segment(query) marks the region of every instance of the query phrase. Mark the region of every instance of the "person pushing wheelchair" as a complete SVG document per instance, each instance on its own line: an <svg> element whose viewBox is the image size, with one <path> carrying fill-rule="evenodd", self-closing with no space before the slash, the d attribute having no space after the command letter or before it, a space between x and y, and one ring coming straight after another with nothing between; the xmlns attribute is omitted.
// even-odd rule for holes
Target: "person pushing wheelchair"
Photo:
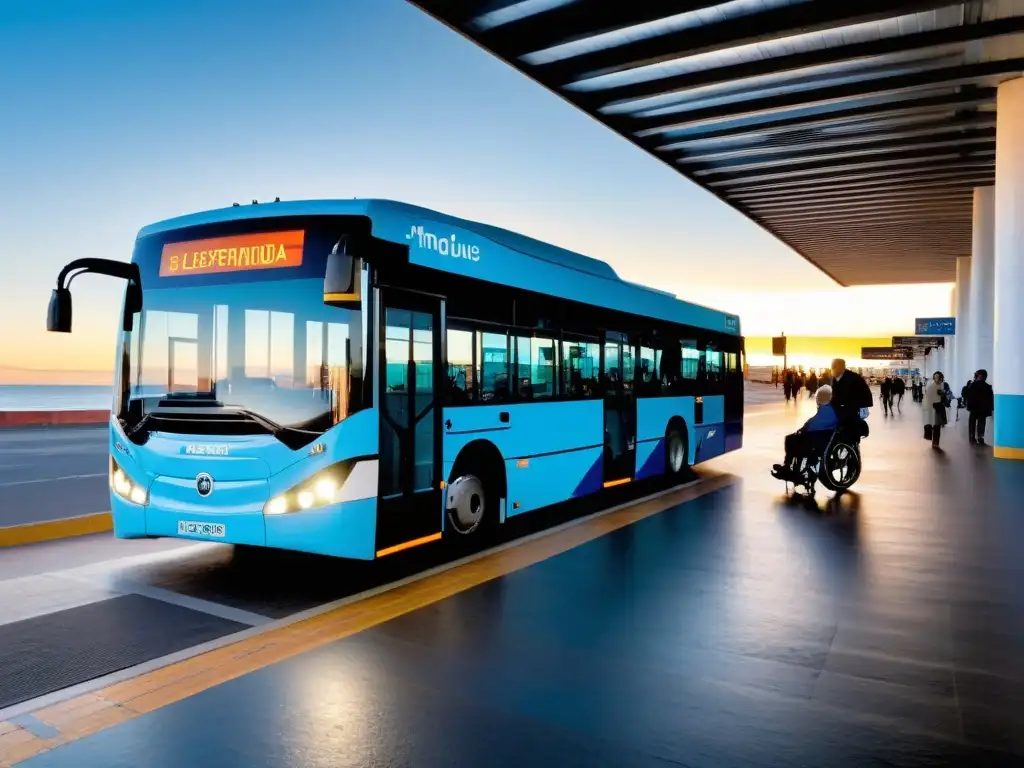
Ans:
<svg viewBox="0 0 1024 768"><path fill-rule="evenodd" d="M813 452L816 447L820 447L836 429L840 422L838 414L831 404L832 396L832 387L825 384L817 390L815 396L817 411L798 431L785 436L785 458L783 463L774 465L772 475L778 479L794 482L800 478L801 465Z"/></svg>
<svg viewBox="0 0 1024 768"><path fill-rule="evenodd" d="M867 382L857 373L846 369L845 360L838 358L832 361L832 386L819 389L816 398L818 410L800 430L786 437L785 442L786 457L783 464L775 464L771 475L788 482L801 482L802 465L815 451L827 444L833 433L840 429L856 443L868 433L866 421L868 411L873 404L873 397ZM851 484L856 478L850 477Z"/></svg>

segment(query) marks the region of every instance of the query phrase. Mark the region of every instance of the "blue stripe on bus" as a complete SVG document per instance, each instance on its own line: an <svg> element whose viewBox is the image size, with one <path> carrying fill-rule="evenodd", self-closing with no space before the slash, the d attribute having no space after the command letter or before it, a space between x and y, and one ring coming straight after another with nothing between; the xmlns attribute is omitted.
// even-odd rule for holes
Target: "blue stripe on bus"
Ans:
<svg viewBox="0 0 1024 768"><path fill-rule="evenodd" d="M596 484L595 491L601 487L601 462L603 447L567 452L525 460L506 460L506 469L508 485L508 504L506 508L508 517L566 501L576 495L582 486Z"/></svg>
<svg viewBox="0 0 1024 768"><path fill-rule="evenodd" d="M600 491L603 485L603 449L601 454L591 466L573 491L571 498L578 498Z"/></svg>
<svg viewBox="0 0 1024 768"><path fill-rule="evenodd" d="M637 468L636 479L644 479L664 474L666 467L665 438L645 443L639 443L637 447L636 462Z"/></svg>

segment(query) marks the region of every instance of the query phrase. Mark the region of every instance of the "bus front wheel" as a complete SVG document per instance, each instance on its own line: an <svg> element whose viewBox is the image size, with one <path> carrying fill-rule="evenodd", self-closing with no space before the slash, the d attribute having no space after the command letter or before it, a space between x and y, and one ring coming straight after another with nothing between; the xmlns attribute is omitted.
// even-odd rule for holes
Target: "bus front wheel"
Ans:
<svg viewBox="0 0 1024 768"><path fill-rule="evenodd" d="M483 480L475 474L466 474L460 476L448 485L446 505L448 518L454 531L459 534L469 535L481 528L486 517L489 513L490 498Z"/></svg>

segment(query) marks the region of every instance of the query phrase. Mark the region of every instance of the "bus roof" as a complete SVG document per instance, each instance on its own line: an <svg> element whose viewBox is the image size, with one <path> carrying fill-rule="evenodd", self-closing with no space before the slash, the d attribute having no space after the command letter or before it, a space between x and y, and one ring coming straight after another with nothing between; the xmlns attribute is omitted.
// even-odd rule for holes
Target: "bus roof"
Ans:
<svg viewBox="0 0 1024 768"><path fill-rule="evenodd" d="M740 331L739 317L681 300L670 293L624 280L605 262L504 229L451 216L419 206L383 199L349 199L278 202L235 206L186 215L151 224L139 230L138 238L183 228L229 221L286 216L351 215L369 217L375 237L410 245L410 262L590 304L596 304L631 313L737 335ZM501 257L480 265L482 250L499 251ZM465 254L463 258L438 259L438 252L443 256ZM441 235L426 230L425 226L444 229Z"/></svg>

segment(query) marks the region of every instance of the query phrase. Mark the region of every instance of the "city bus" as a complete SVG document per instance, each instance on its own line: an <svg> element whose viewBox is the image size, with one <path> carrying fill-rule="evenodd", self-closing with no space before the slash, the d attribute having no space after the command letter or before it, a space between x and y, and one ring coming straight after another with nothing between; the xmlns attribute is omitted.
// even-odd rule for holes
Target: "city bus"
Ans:
<svg viewBox="0 0 1024 768"><path fill-rule="evenodd" d="M743 415L742 339L739 318L621 279L609 264L512 232L390 200L255 203L174 218L141 229L130 262L80 258L62 269L50 299L48 330L72 331L72 278L91 271L125 280L109 437L110 492L114 534L119 538L170 537L293 550L367 561L441 539L484 536L511 518L587 496L597 505L606 489L653 477L685 478L690 466L742 447Z"/></svg>

